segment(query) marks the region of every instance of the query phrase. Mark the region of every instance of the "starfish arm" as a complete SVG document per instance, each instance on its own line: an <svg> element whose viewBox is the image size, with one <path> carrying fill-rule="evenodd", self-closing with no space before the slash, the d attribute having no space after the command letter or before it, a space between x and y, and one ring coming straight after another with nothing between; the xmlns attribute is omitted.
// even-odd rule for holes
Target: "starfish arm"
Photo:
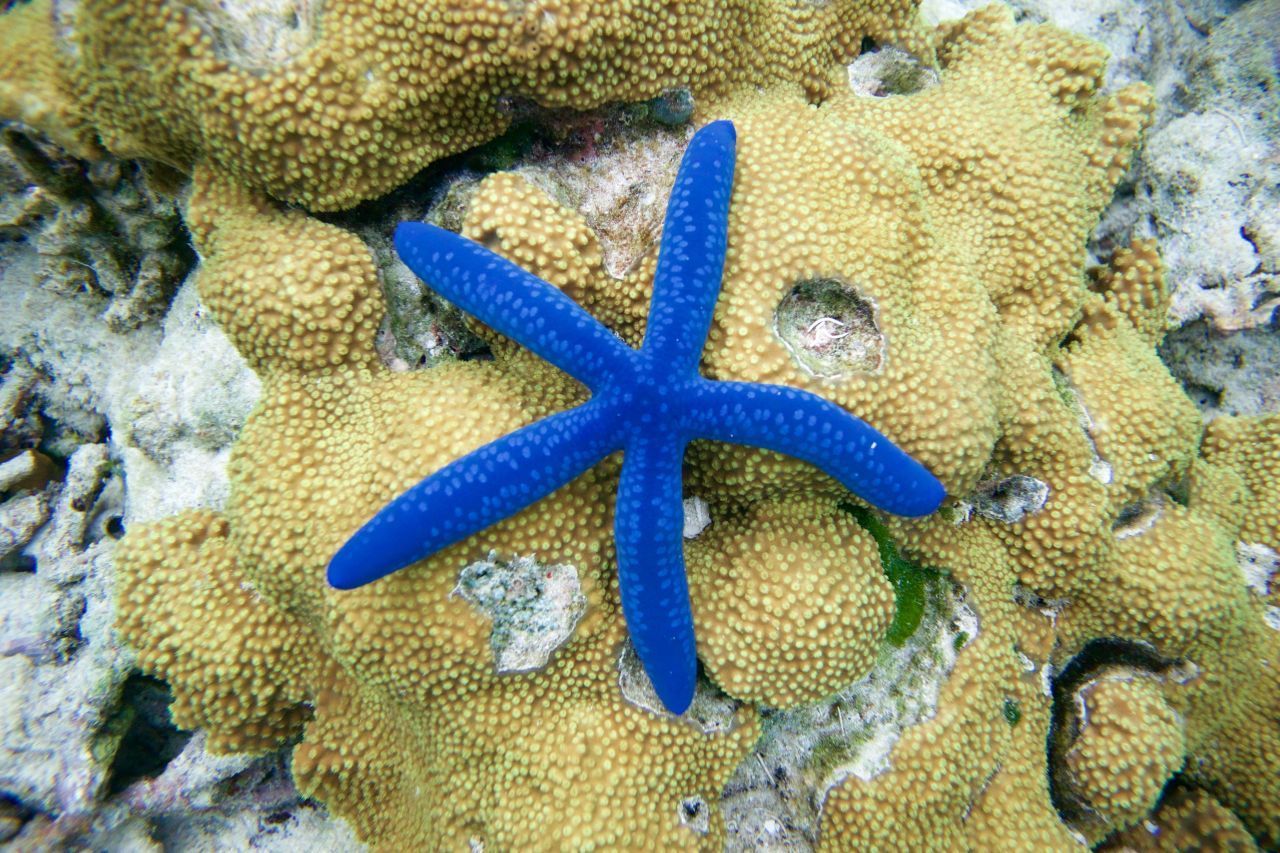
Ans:
<svg viewBox="0 0 1280 853"><path fill-rule="evenodd" d="M329 584L340 589L351 589L373 581L427 557L519 511L577 477L620 446L615 409L596 398L576 408L539 420L481 447L431 474L388 504L354 534L331 559L327 572Z"/></svg>
<svg viewBox="0 0 1280 853"><path fill-rule="evenodd" d="M864 421L815 394L786 386L705 380L690 387L685 418L690 433L698 437L774 450L809 463L829 474L857 496L884 511L903 516L924 516L936 510L945 496L945 487L921 464Z"/></svg>
<svg viewBox="0 0 1280 853"><path fill-rule="evenodd" d="M615 537L622 608L632 643L661 701L672 713L683 714L692 700L696 677L696 645L683 554L682 463L684 440L672 434L635 434L626 446L615 508Z"/></svg>
<svg viewBox="0 0 1280 853"><path fill-rule="evenodd" d="M697 368L718 297L727 245L729 203L734 177L736 134L732 122L722 120L710 123L696 133L685 152L668 202L643 349L676 371L691 371Z"/></svg>
<svg viewBox="0 0 1280 853"><path fill-rule="evenodd" d="M445 298L494 329L520 343L550 363L582 382L593 391L608 385L611 379L626 372L635 352L562 291L475 242L438 226L408 221L396 227L394 242L398 255L411 270Z"/></svg>

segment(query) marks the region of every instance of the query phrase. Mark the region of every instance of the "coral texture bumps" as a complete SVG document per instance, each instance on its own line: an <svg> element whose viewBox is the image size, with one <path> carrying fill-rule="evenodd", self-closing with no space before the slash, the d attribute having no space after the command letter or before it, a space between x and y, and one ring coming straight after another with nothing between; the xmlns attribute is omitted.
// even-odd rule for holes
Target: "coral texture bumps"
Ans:
<svg viewBox="0 0 1280 853"><path fill-rule="evenodd" d="M342 542L390 498L479 445L586 400L583 387L491 329L475 327L493 356L395 373L377 355L386 268L360 236L312 214L379 197L434 161L500 134L514 100L587 108L684 86L695 94L694 125L731 118L740 139L723 283L700 367L708 379L779 383L814 392L863 418L939 476L954 499L929 518L883 520L899 551L962 587L980 627L959 646L932 715L902 729L882 769L860 775L830 767L818 844L832 850L898 847L1066 849L1134 830L1145 819L1179 832L1198 822L1220 837L1280 844L1280 644L1271 579L1247 584L1236 554L1280 549L1280 446L1276 418L1220 418L1207 426L1155 355L1168 305L1156 246L1137 240L1100 268L1085 269L1084 244L1129 160L1153 105L1144 86L1099 93L1107 55L1098 45L1045 26L1018 25L997 5L927 33L910 2L670 4L325 3L309 41L247 46L218 14L151 0L53 5L37 0L0 16L0 113L37 125L64 145L160 159L192 174L184 216L199 255L199 294L263 382L263 394L232 455L232 496L224 512L195 511L131 530L118 551L120 627L146 669L173 685L175 719L223 750L266 751L292 741L295 780L380 849L705 848L723 845L720 793L761 732L761 707L794 707L838 692L878 667L896 604L874 537L844 508L851 495L816 469L769 452L696 442L686 456L685 491L706 501L712 524L686 546L703 681L687 720L639 702L629 682L610 522L619 464L609 461L518 514L380 582L349 592L328 587L323 568ZM564 290L633 346L640 343L656 264L652 252L615 278L583 216L512 172L482 180L467 202L461 231ZM491 652L492 621L454 592L462 569L493 554L575 569L587 611L543 670L499 675ZM842 66L867 38L901 45L938 70L938 83L895 97L861 98L845 87ZM1015 477L1047 488L1017 513L981 512L969 497Z"/></svg>

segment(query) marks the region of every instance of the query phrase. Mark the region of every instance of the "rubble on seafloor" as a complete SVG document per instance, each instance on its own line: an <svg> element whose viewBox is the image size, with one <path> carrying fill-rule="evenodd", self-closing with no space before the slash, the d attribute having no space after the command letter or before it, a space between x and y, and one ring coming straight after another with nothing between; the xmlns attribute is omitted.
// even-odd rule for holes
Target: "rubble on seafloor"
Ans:
<svg viewBox="0 0 1280 853"><path fill-rule="evenodd" d="M209 755L202 734L177 731L168 719L169 692L165 684L134 672L131 652L114 633L112 551L128 525L192 505L217 505L226 499L226 454L257 395L257 381L199 305L193 286L165 286L142 302L136 289L115 293L83 285L74 266L50 267L37 219L29 232L0 239L0 843L16 850L45 850L72 844L91 844L103 849L188 849L207 845L243 848L281 838L311 838L329 849L356 847L349 830L297 796L279 754L257 759ZM137 165L106 160L103 167L129 172ZM41 189L33 185L17 193L29 199Z"/></svg>

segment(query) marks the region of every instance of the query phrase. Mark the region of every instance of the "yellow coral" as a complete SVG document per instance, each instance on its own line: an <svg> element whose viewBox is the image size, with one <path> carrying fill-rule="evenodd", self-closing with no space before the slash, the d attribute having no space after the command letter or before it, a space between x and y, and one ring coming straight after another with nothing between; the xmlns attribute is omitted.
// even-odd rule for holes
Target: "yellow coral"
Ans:
<svg viewBox="0 0 1280 853"><path fill-rule="evenodd" d="M1123 787L1117 822L1140 820L1178 752L1188 754L1187 777L1213 794L1267 844L1280 836L1280 735L1274 731L1279 645L1233 564L1238 540L1276 546L1280 441L1273 421L1223 420L1211 426L1199 457L1200 421L1152 351L1164 324L1160 264L1141 242L1087 275L1081 250L1152 109L1145 86L1099 95L1105 53L1096 45L990 7L940 31L941 84L910 96L863 100L836 88L834 71L866 35L893 38L929 56L910 3L474 4L434 7L342 0L324 6L317 41L282 66L246 68L215 20L158 0L85 0L68 23L76 53L60 61L108 147L194 166L188 217L201 256L200 293L264 381L263 397L232 456L232 497L224 514L192 513L131 533L118 552L122 628L148 668L173 682L178 723L205 726L218 747L263 750L303 731L293 759L297 781L382 848L714 847L724 829L713 805L758 730L753 709L738 708L729 731L709 735L624 701L617 665L625 640L610 559L608 502L617 468L606 464L504 523L362 590L339 593L324 585L323 566L339 544L390 497L474 447L582 399L581 387L485 329L495 358L397 374L381 368L372 345L383 311L376 266L358 237L266 196L323 208L344 207L397 186L434 158L490 138L505 126L499 93L581 107L690 85L703 118L732 117L740 142L724 283L702 365L706 375L807 387L859 414L938 473L956 499L943 515L888 524L900 548L964 586L981 622L942 687L935 715L901 732L884 773L840 781L824 805L823 843L829 847L1067 848L1074 838L1049 798L1045 743L1053 710L1042 679L1102 638L1145 648L1159 669L1186 663L1184 684L1168 678L1141 700L1163 726L1157 770L1126 779L1116 762L1077 760L1096 796ZM785 705L818 696L866 673L892 610L873 542L837 506L847 496L815 470L767 453L701 443L689 449L687 487L713 505L713 524L688 550L706 674L739 699ZM463 231L559 286L634 343L641 331L653 260L614 280L584 219L512 174L489 177L473 195ZM574 566L589 606L584 620L543 671L499 677L490 659L487 621L453 592L459 569L491 552ZM1048 498L1016 521L983 515L968 498L979 484L1017 475L1044 485ZM686 825L690 801L708 808L707 836ZM1182 746L1174 748L1165 708L1181 717Z"/></svg>
<svg viewBox="0 0 1280 853"><path fill-rule="evenodd" d="M1275 548L1280 539L1280 444L1275 440L1280 431L1280 414L1265 417L1249 418L1221 417L1209 425L1205 435L1204 458L1209 463L1224 466L1238 473L1245 491L1242 496L1250 511L1242 516L1239 536L1243 541L1265 543Z"/></svg>
<svg viewBox="0 0 1280 853"><path fill-rule="evenodd" d="M1169 294L1164 284L1165 268L1154 240L1134 240L1132 246L1117 251L1108 266L1091 269L1091 289L1103 295L1104 299L1137 330L1149 344L1158 344L1164 336L1170 302Z"/></svg>
<svg viewBox="0 0 1280 853"><path fill-rule="evenodd" d="M132 557L117 589L118 600L132 605L122 611L118 626L123 635L137 639L152 638L163 641L140 643L139 665L150 671L162 671L177 689L171 712L181 726L208 729L210 749L229 751L260 751L272 748L282 740L296 735L309 715L305 707L317 649L314 635L297 619L274 608L241 579L233 550L227 540L228 522L214 514L197 510L145 528L129 539Z"/></svg>
<svg viewBox="0 0 1280 853"><path fill-rule="evenodd" d="M917 153L936 233L952 235L955 256L977 266L1001 318L988 340L998 366L997 441L988 463L995 476L1019 474L1043 481L1050 491L1045 505L1014 524L978 517L958 525L944 517L891 525L919 561L947 568L972 591L987 635L965 649L945 689L937 717L906 732L892 754L892 770L868 783L847 782L830 794L825 813L828 844L836 849L884 846L926 836L936 847L1008 845L1010 838L1037 849L1068 845L1058 816L1045 810L1014 816L1042 796L1044 715L1036 719L1036 694L1024 691L1008 649L1039 649L1029 665L1064 664L1096 638L1126 638L1197 666L1189 682L1163 681L1161 702L1185 721L1185 749L1196 780L1222 796L1260 838L1273 838L1280 791L1275 784L1279 737L1265 721L1278 708L1274 661L1280 643L1261 618L1261 603L1248 601L1231 547L1242 519L1257 542L1273 542L1276 430L1257 419L1211 427L1204 460L1196 461L1200 419L1151 350L1163 327L1161 269L1141 242L1092 275L1093 294L1084 286L1078 258L1084 232L1119 170L1150 100L1138 89L1104 99L1082 97L1096 86L1085 78L1100 70L1093 49L1044 28L1012 28L1007 13L991 7L948 29L938 49L945 68L940 86L907 98L855 103L861 128L883 115L890 132ZM1140 820L1185 750L1176 736L1122 818ZM1006 616L1008 587L1016 580L1027 586L1019 599L1045 609L1053 622ZM1002 736L996 709L1003 695L1019 697L1021 716L1011 740ZM967 110L944 109L964 86L988 93ZM1191 473L1190 505L1178 505L1180 481ZM1099 773L1095 785L1122 785L1120 776ZM1029 724L1037 734L1020 746L1018 729ZM1052 171L1071 161L1074 173Z"/></svg>
<svg viewBox="0 0 1280 853"><path fill-rule="evenodd" d="M1123 507L1145 498L1152 484L1169 485L1184 478L1195 454L1201 428L1200 414L1159 360L1151 343L1101 299L1088 300L1072 342L1056 360L1064 382L1073 390L1087 423L1086 428L1095 452L1107 467L1106 483L1109 499L1114 506ZM1151 453L1151 447L1167 448L1165 455Z"/></svg>
<svg viewBox="0 0 1280 853"><path fill-rule="evenodd" d="M612 100L643 100L675 87L688 87L699 100L738 87L788 80L803 84L814 98L830 93L865 36L892 40L928 55L928 45L910 0L851 0L801 5L775 0L680 3L497 2L426 4L404 0L333 0L318 6L313 39L274 59L272 49L247 47L227 14L155 0L90 0L75 6L64 23L71 44L62 58L68 80L108 148L123 156L142 156L188 165L206 158L220 170L282 199L316 209L342 209L391 190L434 160L494 138L511 120L503 102L520 97L551 107L588 108ZM36 0L37 14L49 15L47 0Z"/></svg>
<svg viewBox="0 0 1280 853"><path fill-rule="evenodd" d="M353 235L294 210L274 211L272 204L210 170L200 169L195 182L196 196L188 207L187 222L206 260L201 271L202 280L218 282L201 287L203 297L243 356L258 370L287 365L298 370L334 369L341 366L372 367L377 361L372 345L383 310L377 276L366 246ZM302 267L308 270L308 281L301 285L293 281Z"/></svg>
<svg viewBox="0 0 1280 853"><path fill-rule="evenodd" d="M182 516L132 535L120 552L122 631L145 652L144 663L174 683L178 724L206 726L221 748L262 750L305 725L305 738L294 754L294 772L301 790L320 796L377 846L439 848L480 840L501 849L639 843L658 848L693 846L720 836L713 816L706 839L681 824L681 803L692 798L711 804L754 733L753 715L741 711L731 732L712 736L625 703L618 688L617 657L625 636L607 562L608 513L597 478L583 478L542 503L417 568L355 593L337 593L325 585L322 566L344 537L380 504L434 468L497 435L575 401L581 393L572 382L521 352L494 363L456 363L425 373L393 374L373 365L372 330L381 306L376 289L357 286L372 266L354 236L230 187L201 170L189 210L200 250L217 259L201 270L200 289L236 342L264 373L264 394L230 463L235 492L224 519L203 512ZM546 670L535 675L498 676L489 657L486 621L452 592L458 569L491 550L576 566L592 612ZM244 282L279 270L293 275L270 290L280 299L248 300ZM241 237L268 235L256 265ZM209 631L211 610L227 614ZM292 266L278 258L288 252L300 253ZM295 244L297 231L312 231L309 241ZM326 524L310 522L318 508ZM477 420L455 417L466 408Z"/></svg>
<svg viewBox="0 0 1280 853"><path fill-rule="evenodd" d="M0 17L0 119L17 120L39 129L75 156L90 158L100 153L84 115L82 106L77 104L61 71L57 49L54 23L48 2L17 4Z"/></svg>
<svg viewBox="0 0 1280 853"><path fill-rule="evenodd" d="M1236 816L1203 790L1179 786L1167 797L1149 821L1110 838L1098 849L1109 852L1134 851L1138 853L1178 853L1189 850L1258 851L1258 845Z"/></svg>
<svg viewBox="0 0 1280 853"><path fill-rule="evenodd" d="M884 576L875 541L832 501L807 497L764 501L741 513L728 513L685 547L700 657L713 679L734 697L775 707L789 706L826 696L864 676L873 663L894 612L894 592Z"/></svg>
<svg viewBox="0 0 1280 853"><path fill-rule="evenodd" d="M1081 730L1066 757L1066 762L1079 795L1113 828L1124 829L1139 821L1154 807L1166 783L1183 762L1185 747L1181 718L1165 701L1157 684L1151 678L1103 678L1087 685L1080 691Z"/></svg>

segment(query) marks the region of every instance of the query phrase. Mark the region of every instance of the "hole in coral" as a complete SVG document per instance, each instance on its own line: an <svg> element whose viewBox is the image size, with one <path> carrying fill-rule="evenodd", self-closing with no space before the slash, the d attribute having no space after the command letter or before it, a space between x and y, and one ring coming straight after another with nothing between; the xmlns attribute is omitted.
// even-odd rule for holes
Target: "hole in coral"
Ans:
<svg viewBox="0 0 1280 853"><path fill-rule="evenodd" d="M0 793L0 844L4 844L18 834L26 823L34 814L33 810L26 807L14 796L7 793Z"/></svg>
<svg viewBox="0 0 1280 853"><path fill-rule="evenodd" d="M881 98L913 95L937 85L940 80L937 71L922 63L908 52L894 47L876 49L863 50L848 67L848 77L850 88L855 94L862 97Z"/></svg>
<svg viewBox="0 0 1280 853"><path fill-rule="evenodd" d="M684 799L679 805L679 814L681 825L700 835L708 834L710 827L710 810L703 797L695 796Z"/></svg>
<svg viewBox="0 0 1280 853"><path fill-rule="evenodd" d="M1145 499L1128 505L1121 509L1113 525L1113 533L1117 539L1123 539L1142 534L1150 530L1162 515L1164 507L1164 497L1157 492Z"/></svg>
<svg viewBox="0 0 1280 853"><path fill-rule="evenodd" d="M779 304L774 317L774 331L800 367L808 373L825 378L839 378L858 373L872 373L881 369L885 356L885 338L878 325L878 307L852 284L833 278L816 278L802 281L793 286Z"/></svg>
<svg viewBox="0 0 1280 853"><path fill-rule="evenodd" d="M1280 291L1267 289L1263 289L1254 298L1251 303L1251 310L1255 311L1265 306L1270 302L1274 300L1280 299Z"/></svg>
<svg viewBox="0 0 1280 853"><path fill-rule="evenodd" d="M979 484L969 499L977 513L985 517L1007 524L1017 523L1027 516L1039 512L1047 501L1050 491L1049 486L1042 481L1026 475L1014 475L1003 479L985 481Z"/></svg>
<svg viewBox="0 0 1280 853"><path fill-rule="evenodd" d="M37 573L38 564L36 559L28 554L19 552L6 555L0 562L0 572L31 573Z"/></svg>
<svg viewBox="0 0 1280 853"><path fill-rule="evenodd" d="M116 794L140 779L157 777L184 748L192 733L180 730L173 725L169 710L173 697L167 684L151 676L135 673L128 678L122 688L119 707L96 736L95 750L108 750L114 753L109 766L106 784L107 795Z"/></svg>
<svg viewBox="0 0 1280 853"><path fill-rule="evenodd" d="M649 116L661 125L674 127L688 122L692 116L695 104L692 93L686 88L666 89L656 97L645 102Z"/></svg>
<svg viewBox="0 0 1280 853"><path fill-rule="evenodd" d="M1224 389L1212 387L1192 381L1187 381L1183 383L1184 390L1191 399L1201 411L1210 411L1220 409L1222 402Z"/></svg>

